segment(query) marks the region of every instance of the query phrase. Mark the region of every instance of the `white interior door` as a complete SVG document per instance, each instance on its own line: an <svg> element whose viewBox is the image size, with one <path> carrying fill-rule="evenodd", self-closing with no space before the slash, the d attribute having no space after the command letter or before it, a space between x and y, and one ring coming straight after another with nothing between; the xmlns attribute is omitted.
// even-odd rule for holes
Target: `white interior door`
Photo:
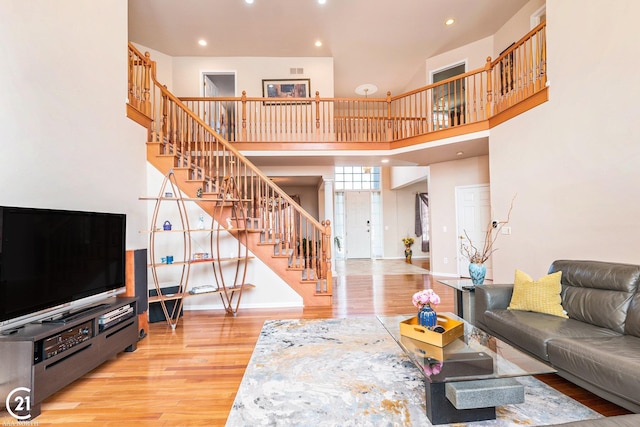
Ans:
<svg viewBox="0 0 640 427"><path fill-rule="evenodd" d="M458 274L462 277L469 277L468 266L470 261L460 253L461 244L464 240L465 232L480 252L484 244L487 229L490 225L490 194L489 185L480 185L456 187L457 236L458 264ZM487 270L486 279L492 278L492 273L491 262L486 262Z"/></svg>
<svg viewBox="0 0 640 427"><path fill-rule="evenodd" d="M346 191L345 194L345 222L346 258L371 258L371 192Z"/></svg>

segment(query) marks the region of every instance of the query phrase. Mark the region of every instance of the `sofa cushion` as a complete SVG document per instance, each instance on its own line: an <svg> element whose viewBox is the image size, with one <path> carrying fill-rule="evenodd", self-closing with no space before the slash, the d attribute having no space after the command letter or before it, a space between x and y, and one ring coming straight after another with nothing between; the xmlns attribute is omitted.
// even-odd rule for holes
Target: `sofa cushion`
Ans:
<svg viewBox="0 0 640 427"><path fill-rule="evenodd" d="M619 334L610 330L574 320L538 313L503 309L486 310L483 318L487 328L493 334L527 351L543 360L548 360L547 345L548 341L555 338L570 337L578 338L589 337L606 337L619 336Z"/></svg>
<svg viewBox="0 0 640 427"><path fill-rule="evenodd" d="M634 335L632 336L640 337L640 293L636 293L633 298L629 306L627 317L625 325L625 334Z"/></svg>
<svg viewBox="0 0 640 427"><path fill-rule="evenodd" d="M561 290L561 278L562 272L560 271L542 277L535 281L527 274L519 270L516 270L512 297L508 309L515 310L529 311L543 313L561 317L568 317L562 307L560 294Z"/></svg>
<svg viewBox="0 0 640 427"><path fill-rule="evenodd" d="M548 342L548 351L549 359L553 366L598 387L622 398L640 404L640 342L640 338L627 335L622 335L615 337L585 337L578 339L563 338L553 339Z"/></svg>
<svg viewBox="0 0 640 427"><path fill-rule="evenodd" d="M632 296L637 289L640 282L640 266L635 265L595 261L569 260L557 260L550 266L549 273L562 272L562 305L570 318L589 323L623 333L628 309Z"/></svg>

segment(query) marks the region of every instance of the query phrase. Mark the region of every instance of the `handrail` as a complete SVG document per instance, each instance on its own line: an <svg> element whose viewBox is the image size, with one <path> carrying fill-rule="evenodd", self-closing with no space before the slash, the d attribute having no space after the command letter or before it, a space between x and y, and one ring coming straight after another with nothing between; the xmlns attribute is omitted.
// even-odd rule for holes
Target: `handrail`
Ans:
<svg viewBox="0 0 640 427"><path fill-rule="evenodd" d="M243 90L242 97L179 97L182 102L229 141L249 143L260 142L357 142L390 143L423 136L435 132L485 121L541 91L546 85L546 23L542 22L492 62L489 56L484 67L395 96L389 93L379 98L322 98L318 91L313 98L276 98L248 97Z"/></svg>
<svg viewBox="0 0 640 427"><path fill-rule="evenodd" d="M203 193L220 195L222 183L226 179L233 178L246 211L244 216L247 220L246 228L261 233L261 242L276 245L275 254L290 258L289 268L302 270L302 279L320 283L315 292L331 294L331 252L330 225L329 220L321 223L310 215L235 148L156 80L154 63L147 54L143 57L133 45L129 44L129 104L150 116L151 122L151 141L159 144L160 153L174 157L175 168L182 168L188 171L190 180L200 182Z"/></svg>

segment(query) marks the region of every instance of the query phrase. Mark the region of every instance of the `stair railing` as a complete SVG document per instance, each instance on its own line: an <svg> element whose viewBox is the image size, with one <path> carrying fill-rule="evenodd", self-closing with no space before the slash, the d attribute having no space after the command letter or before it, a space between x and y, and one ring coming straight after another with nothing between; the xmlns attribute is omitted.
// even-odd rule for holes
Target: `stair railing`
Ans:
<svg viewBox="0 0 640 427"><path fill-rule="evenodd" d="M401 142L445 130L458 130L460 134L476 131L471 125L479 124L543 90L546 84L546 23L541 23L503 53L493 62L489 56L484 67L394 97L388 92L384 98L321 98L318 91L313 98L275 98L248 97L244 91L241 97L179 97L184 104L229 141L249 143L303 142L330 143L344 143L345 149L354 149L346 143L385 143Z"/></svg>
<svg viewBox="0 0 640 427"><path fill-rule="evenodd" d="M129 103L133 108L144 109L151 119L150 139L160 144L160 155L172 156L175 168L183 168L189 171L190 180L201 183L202 195L220 195L223 180L233 178L245 211L246 229L260 234L260 243L274 245L274 255L288 258L288 268L301 271L301 279L316 284L315 294L332 294L331 257L331 227L328 221L320 223L308 213L206 123L155 79L155 64L147 55L143 56L133 45L129 44L129 76L133 78L129 87Z"/></svg>

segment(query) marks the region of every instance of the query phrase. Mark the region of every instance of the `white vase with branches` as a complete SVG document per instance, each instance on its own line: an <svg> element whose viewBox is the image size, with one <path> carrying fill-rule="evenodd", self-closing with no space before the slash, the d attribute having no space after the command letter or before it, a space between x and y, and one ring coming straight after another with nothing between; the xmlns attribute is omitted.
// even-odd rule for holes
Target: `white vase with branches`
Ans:
<svg viewBox="0 0 640 427"><path fill-rule="evenodd" d="M487 227L482 244L474 243L471 239L466 230L463 230L464 237L460 247L461 254L469 261L469 272L474 284L481 284L484 280L486 269L485 263L489 258L498 248L495 247L495 243L504 226L509 223L514 201L516 196L514 196L512 200L505 220L497 221L491 220Z"/></svg>

